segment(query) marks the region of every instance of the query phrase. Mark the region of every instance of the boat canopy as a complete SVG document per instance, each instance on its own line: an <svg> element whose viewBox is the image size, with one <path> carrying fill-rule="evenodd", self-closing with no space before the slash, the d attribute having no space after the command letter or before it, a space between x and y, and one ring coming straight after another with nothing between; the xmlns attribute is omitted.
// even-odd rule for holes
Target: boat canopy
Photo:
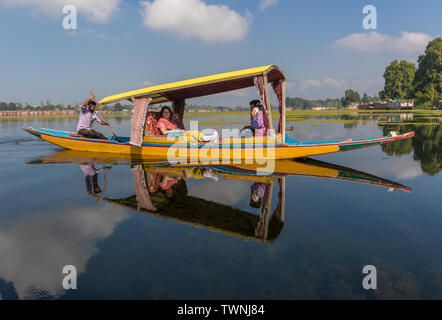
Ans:
<svg viewBox="0 0 442 320"><path fill-rule="evenodd" d="M131 133L130 144L134 146L141 147L145 130L146 119L149 117L148 106L154 104L172 102L173 110L175 115L174 120L180 129L184 129L183 120L183 116L185 109L185 99L194 98L241 89L256 86L258 95L263 107L263 115L264 121L268 134L274 134L269 93L269 84L271 84L279 102L278 109L280 114L278 128L277 132L282 134L282 142L285 143L285 113L286 79L281 69L275 65L266 66L235 71L176 82L144 88L110 96L101 100L98 104L101 105L127 99L133 102L133 106L131 124Z"/></svg>
<svg viewBox="0 0 442 320"><path fill-rule="evenodd" d="M150 105L161 103L172 102L178 100L188 99L236 90L254 86L255 84L254 78L259 75L267 75L268 82L272 82L285 80L285 76L279 67L275 65L270 65L259 67L213 75L148 87L142 89L134 90L106 97L101 100L98 104L100 105L107 104L127 99L131 100L134 98L151 97Z"/></svg>

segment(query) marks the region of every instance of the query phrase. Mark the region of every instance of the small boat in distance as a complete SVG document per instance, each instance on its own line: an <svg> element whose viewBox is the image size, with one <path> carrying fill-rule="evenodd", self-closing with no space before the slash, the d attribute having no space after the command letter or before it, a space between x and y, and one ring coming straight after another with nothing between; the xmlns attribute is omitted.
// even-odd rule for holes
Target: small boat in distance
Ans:
<svg viewBox="0 0 442 320"><path fill-rule="evenodd" d="M236 160L249 160L290 159L358 149L382 144L413 137L415 132L403 134L394 133L389 136L369 139L350 139L330 141L302 142L294 140L286 134L286 79L281 69L275 65L270 65L262 67L253 68L160 85L118 94L104 98L97 104L102 105L128 99L133 102L130 137L118 137L113 140L110 136L107 140L91 139L80 136L77 133L44 128L36 129L28 127L23 129L46 141L67 149L94 152L104 152L152 157L165 159L176 158L197 159L201 161ZM155 135L150 128L155 127L159 114L148 110L149 105L171 102L173 107L173 118L180 129L184 129L183 118L185 107L185 99L193 98L226 92L245 88L257 86L260 99L262 103L264 116L268 121L267 136L263 137L241 138L223 138L216 142L191 142L179 137L168 137ZM279 101L278 109L279 114L278 130L273 129L272 113L269 95L269 84L271 84Z"/></svg>

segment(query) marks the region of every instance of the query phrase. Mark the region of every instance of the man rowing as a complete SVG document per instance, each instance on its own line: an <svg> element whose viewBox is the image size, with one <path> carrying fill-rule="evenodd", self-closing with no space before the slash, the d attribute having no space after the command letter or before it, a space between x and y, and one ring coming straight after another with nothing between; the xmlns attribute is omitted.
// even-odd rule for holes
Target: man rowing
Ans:
<svg viewBox="0 0 442 320"><path fill-rule="evenodd" d="M101 133L92 129L92 123L96 120L102 125L110 125L105 121L103 121L95 111L96 103L94 100L93 101L94 97L91 93L91 95L88 99L84 101L81 107L80 115L77 126L77 133L87 138L102 139L106 139L106 137Z"/></svg>

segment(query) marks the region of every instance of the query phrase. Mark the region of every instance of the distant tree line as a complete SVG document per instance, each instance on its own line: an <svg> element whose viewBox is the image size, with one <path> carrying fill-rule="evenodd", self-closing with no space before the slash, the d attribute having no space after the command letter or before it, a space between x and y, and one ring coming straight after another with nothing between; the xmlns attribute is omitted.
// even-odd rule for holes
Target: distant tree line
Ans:
<svg viewBox="0 0 442 320"><path fill-rule="evenodd" d="M286 106L291 108L296 109L302 110L311 109L314 107L322 107L337 108L341 108L342 106L341 100L338 98L334 99L330 98L328 98L324 100L308 100L300 97L296 97L292 98L288 97L286 99Z"/></svg>
<svg viewBox="0 0 442 320"><path fill-rule="evenodd" d="M356 90L350 89L346 90L343 97L334 99L330 98L323 100L309 100L298 97L291 98L289 97L286 98L286 105L291 108L303 110L307 109L311 109L315 107L332 108L337 108L339 109L347 106L353 103L368 102L372 101L379 100L378 96L372 97L365 93L364 93L362 99L359 94Z"/></svg>

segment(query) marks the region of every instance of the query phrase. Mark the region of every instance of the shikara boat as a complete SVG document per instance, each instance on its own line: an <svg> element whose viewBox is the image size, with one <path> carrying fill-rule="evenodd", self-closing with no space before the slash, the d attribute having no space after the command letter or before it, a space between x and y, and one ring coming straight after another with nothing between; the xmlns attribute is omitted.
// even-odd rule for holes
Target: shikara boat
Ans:
<svg viewBox="0 0 442 320"><path fill-rule="evenodd" d="M288 159L318 155L342 151L346 151L378 145L413 137L415 132L403 134L394 133L390 136L370 139L349 139L333 141L302 142L291 139L286 133L286 79L281 69L274 64L262 67L254 68L203 77L135 90L114 95L102 99L98 104L103 105L123 100L130 100L133 104L131 124L131 137L125 137L109 138L105 140L91 139L80 136L76 133L46 128L36 129L28 127L23 129L46 141L67 149L95 152L103 152L134 155L145 157L152 157L171 160L186 158L206 161L231 160ZM260 99L264 107L264 119L267 125L267 136L263 137L240 138L222 137L216 142L189 141L181 137L171 137L159 136L155 126L158 119L158 113L149 111L149 106L161 103L172 103L174 113L172 118L180 129L184 129L183 120L186 99L221 93L245 88L257 86ZM278 129L273 129L272 113L269 95L269 83L272 86L279 101L278 109L279 113Z"/></svg>

